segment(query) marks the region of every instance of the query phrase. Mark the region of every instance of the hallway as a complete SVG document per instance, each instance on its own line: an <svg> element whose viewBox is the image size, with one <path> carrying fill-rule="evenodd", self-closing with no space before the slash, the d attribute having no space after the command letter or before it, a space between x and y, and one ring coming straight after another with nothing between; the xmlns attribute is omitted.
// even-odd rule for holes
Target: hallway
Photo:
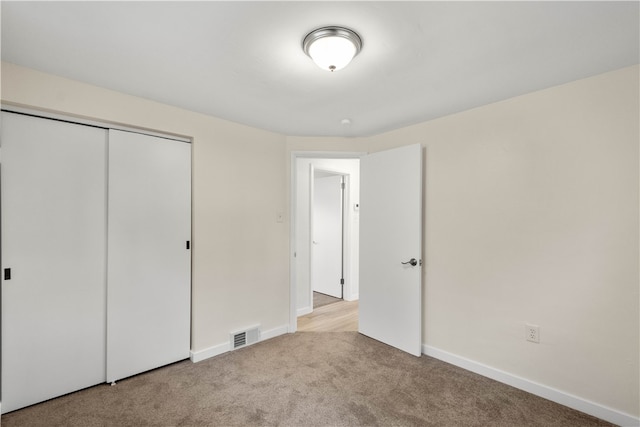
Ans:
<svg viewBox="0 0 640 427"><path fill-rule="evenodd" d="M298 331L303 332L333 332L358 331L358 300L355 301L340 301L317 308L311 313L298 318Z"/></svg>

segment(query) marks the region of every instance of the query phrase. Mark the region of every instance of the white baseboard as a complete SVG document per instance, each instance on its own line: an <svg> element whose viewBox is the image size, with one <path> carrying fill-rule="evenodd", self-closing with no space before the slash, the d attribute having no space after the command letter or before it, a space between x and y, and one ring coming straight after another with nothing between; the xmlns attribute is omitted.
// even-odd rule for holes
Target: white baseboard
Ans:
<svg viewBox="0 0 640 427"><path fill-rule="evenodd" d="M190 352L190 358L193 363L196 363L209 358L214 357L227 352L231 350L229 341L224 343L212 346L202 350ZM288 333L289 325L284 325L282 326L265 331L261 331L259 342L263 341Z"/></svg>
<svg viewBox="0 0 640 427"><path fill-rule="evenodd" d="M313 312L313 307L306 307L298 309L297 310L297 317L299 317Z"/></svg>
<svg viewBox="0 0 640 427"><path fill-rule="evenodd" d="M599 404L570 394L520 377L460 356L423 344L422 349L423 354L427 355L478 374L563 405L596 417L620 426L640 426L640 418L609 408Z"/></svg>
<svg viewBox="0 0 640 427"><path fill-rule="evenodd" d="M344 299L346 301L355 301L359 299L359 295L357 292L356 294L352 294L348 296L345 296Z"/></svg>
<svg viewBox="0 0 640 427"><path fill-rule="evenodd" d="M288 325L283 325L279 327L275 328L262 332L261 331L260 341L264 341L282 335L287 334L289 330L289 325L287 324Z"/></svg>
<svg viewBox="0 0 640 427"><path fill-rule="evenodd" d="M190 352L190 358L193 363L196 363L209 358L217 356L226 352L230 351L230 345L228 341L224 343L201 350L195 352L193 351Z"/></svg>

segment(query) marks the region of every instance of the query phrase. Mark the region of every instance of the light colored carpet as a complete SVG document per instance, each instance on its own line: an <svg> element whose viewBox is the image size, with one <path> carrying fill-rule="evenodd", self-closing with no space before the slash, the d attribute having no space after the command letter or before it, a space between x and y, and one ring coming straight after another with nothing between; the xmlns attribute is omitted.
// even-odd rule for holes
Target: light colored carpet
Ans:
<svg viewBox="0 0 640 427"><path fill-rule="evenodd" d="M282 336L194 364L186 361L120 381L116 386L100 385L2 416L2 427L23 426L366 426L600 426L609 424L581 413L426 356L416 358L354 332L315 333L301 332Z"/></svg>

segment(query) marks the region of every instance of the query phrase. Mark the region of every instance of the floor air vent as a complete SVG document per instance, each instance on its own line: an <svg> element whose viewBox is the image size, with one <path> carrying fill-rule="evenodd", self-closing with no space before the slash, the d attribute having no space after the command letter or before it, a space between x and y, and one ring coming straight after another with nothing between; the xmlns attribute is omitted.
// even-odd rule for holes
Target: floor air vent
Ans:
<svg viewBox="0 0 640 427"><path fill-rule="evenodd" d="M230 338L230 342L231 350L233 350L253 344L259 341L260 337L260 332L259 325L251 328L236 332L231 334Z"/></svg>

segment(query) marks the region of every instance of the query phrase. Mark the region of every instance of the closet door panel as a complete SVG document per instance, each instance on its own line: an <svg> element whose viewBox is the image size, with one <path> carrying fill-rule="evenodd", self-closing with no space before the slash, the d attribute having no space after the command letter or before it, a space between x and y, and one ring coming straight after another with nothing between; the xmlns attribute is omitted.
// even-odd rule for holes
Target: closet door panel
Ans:
<svg viewBox="0 0 640 427"><path fill-rule="evenodd" d="M190 357L190 251L186 246L191 237L190 184L191 144L139 134L112 130L109 134L108 282L107 345L107 381L113 381Z"/></svg>
<svg viewBox="0 0 640 427"><path fill-rule="evenodd" d="M2 274L2 411L7 412L105 381L106 303L105 273L106 239L106 130L91 127L3 112L2 117L1 144L2 156L1 175L2 269L11 269L10 280Z"/></svg>

